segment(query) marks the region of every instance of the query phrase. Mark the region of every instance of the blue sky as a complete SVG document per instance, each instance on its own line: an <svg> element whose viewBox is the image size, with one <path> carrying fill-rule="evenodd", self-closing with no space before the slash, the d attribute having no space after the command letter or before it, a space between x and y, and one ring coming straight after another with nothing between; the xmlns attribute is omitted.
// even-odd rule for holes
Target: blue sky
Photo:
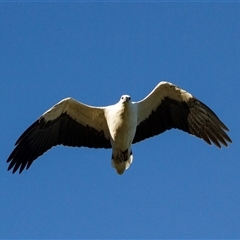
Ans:
<svg viewBox="0 0 240 240"><path fill-rule="evenodd" d="M0 163L1 178L0 185L0 238L240 238L240 170L239 147L240 58L240 3L173 3L162 2L143 3L119 3L114 2L90 3L85 2L59 3L16 3L0 3L0 79L1 108ZM187 90L210 107L230 129L229 134L233 141L229 148L219 149L181 131L173 130L139 143L133 146L134 161L130 168L120 177L110 165L111 150L79 148L55 147L34 162L30 169L20 175L8 173L6 160L20 134L44 112L63 98L70 96L90 105L103 106L116 103L122 94L129 94L135 102L147 95L161 80L170 81Z"/></svg>

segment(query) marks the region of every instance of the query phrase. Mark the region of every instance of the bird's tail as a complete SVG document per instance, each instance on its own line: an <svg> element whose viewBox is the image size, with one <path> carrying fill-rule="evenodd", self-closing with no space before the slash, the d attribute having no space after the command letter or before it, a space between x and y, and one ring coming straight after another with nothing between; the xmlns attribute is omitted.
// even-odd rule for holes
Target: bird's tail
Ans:
<svg viewBox="0 0 240 240"><path fill-rule="evenodd" d="M112 167L114 167L119 175L123 174L125 170L127 170L130 166L133 160L133 158L132 151L129 156L126 160L124 159L123 161L122 158L123 154L125 154L123 151L123 153L121 152L118 156L117 158L112 158Z"/></svg>

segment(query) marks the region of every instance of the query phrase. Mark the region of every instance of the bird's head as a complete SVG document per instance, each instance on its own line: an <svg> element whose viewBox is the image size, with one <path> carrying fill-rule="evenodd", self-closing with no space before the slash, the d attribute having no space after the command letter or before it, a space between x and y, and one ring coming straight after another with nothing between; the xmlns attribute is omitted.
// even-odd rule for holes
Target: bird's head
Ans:
<svg viewBox="0 0 240 240"><path fill-rule="evenodd" d="M127 103L131 101L131 97L128 95L122 95L120 99L120 102L123 103Z"/></svg>

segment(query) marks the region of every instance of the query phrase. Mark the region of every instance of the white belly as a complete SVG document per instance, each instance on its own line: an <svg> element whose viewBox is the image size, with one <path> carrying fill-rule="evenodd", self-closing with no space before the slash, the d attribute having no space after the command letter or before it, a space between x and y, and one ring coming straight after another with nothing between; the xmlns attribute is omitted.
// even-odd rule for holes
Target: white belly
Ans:
<svg viewBox="0 0 240 240"><path fill-rule="evenodd" d="M135 135L137 123L137 117L136 110L134 105L131 104L126 106L120 105L120 107L115 109L110 113L107 119L108 119L108 125L111 138L112 147L120 149L122 152L130 147L132 142Z"/></svg>

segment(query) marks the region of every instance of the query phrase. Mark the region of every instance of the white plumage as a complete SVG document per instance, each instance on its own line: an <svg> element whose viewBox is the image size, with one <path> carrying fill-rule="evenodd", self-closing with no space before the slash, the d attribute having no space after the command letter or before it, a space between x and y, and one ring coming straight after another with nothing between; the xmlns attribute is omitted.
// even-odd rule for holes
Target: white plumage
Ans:
<svg viewBox="0 0 240 240"><path fill-rule="evenodd" d="M9 163L8 171L13 168L13 173L19 169L20 174L25 168L28 169L34 160L55 145L60 145L96 148L112 148L112 166L116 168L117 172L121 174L129 167L133 160L131 145L145 139L159 134L169 129L176 128L184 131L203 139L210 145L212 141L218 148L222 145L228 146L227 142L232 142L226 132L228 129L220 120L213 111L200 101L184 90L168 82L160 82L150 94L142 100L138 102L131 102L130 96L124 95L120 98L119 102L114 105L103 107L95 107L86 105L71 98L64 99L48 110L21 135L17 141L15 148L7 160Z"/></svg>

